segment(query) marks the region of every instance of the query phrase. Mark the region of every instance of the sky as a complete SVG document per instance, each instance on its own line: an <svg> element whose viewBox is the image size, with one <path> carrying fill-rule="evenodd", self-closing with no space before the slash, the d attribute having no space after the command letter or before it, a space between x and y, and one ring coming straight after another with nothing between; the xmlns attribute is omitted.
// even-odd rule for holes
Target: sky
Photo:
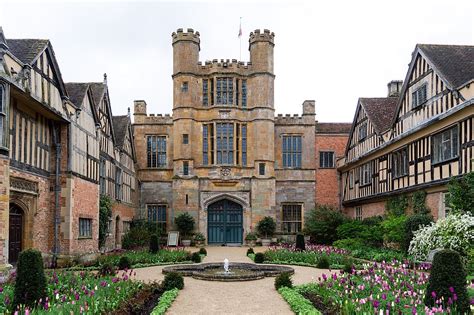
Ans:
<svg viewBox="0 0 474 315"><path fill-rule="evenodd" d="M387 95L387 83L393 79L404 80L416 43L447 44L474 44L474 1L416 0L368 1L297 1L167 1L22 1L0 0L0 23L7 38L39 38L51 40L65 82L100 82L106 72L114 115L126 114L128 106L133 109L133 100L146 100L149 113L172 113L172 56L171 33L179 28L192 28L200 32L201 42L200 60L233 59L249 60L248 35L252 30L265 28L275 32L274 71L276 75L275 84L275 114L301 114L303 100L311 99L316 100L316 119L321 122L352 122L358 97L383 97ZM240 42L238 37L240 17L243 35Z"/></svg>

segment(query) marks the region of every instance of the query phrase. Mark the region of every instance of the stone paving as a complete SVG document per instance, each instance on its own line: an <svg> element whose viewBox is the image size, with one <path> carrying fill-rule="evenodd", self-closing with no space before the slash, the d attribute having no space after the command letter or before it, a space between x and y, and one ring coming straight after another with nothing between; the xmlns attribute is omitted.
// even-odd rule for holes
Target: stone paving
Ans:
<svg viewBox="0 0 474 315"><path fill-rule="evenodd" d="M190 277L185 277L185 286L167 313L168 314L270 314L293 314L288 305L274 288L274 278L266 278L254 281L238 282L223 282L196 280ZM203 262L223 262L225 258L232 262L252 262L246 255L247 247L206 247L208 254ZM316 280L326 270L308 267L290 266L296 270L293 278L294 284L301 284ZM162 267L155 267L141 268L136 270L136 279L144 281L159 281L163 280ZM265 247L257 247L255 251L265 251Z"/></svg>

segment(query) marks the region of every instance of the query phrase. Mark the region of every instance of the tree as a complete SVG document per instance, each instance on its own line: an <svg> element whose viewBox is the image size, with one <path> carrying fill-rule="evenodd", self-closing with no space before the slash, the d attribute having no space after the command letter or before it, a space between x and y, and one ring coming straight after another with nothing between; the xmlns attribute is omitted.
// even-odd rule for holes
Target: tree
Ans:
<svg viewBox="0 0 474 315"><path fill-rule="evenodd" d="M446 198L446 205L454 211L458 212L474 214L474 172L471 172L459 178L456 178L450 181L448 185L448 189L449 193Z"/></svg>
<svg viewBox="0 0 474 315"><path fill-rule="evenodd" d="M99 219L99 248L102 248L104 246L108 231L108 225L112 215L112 201L110 197L108 196L102 195L100 196Z"/></svg>
<svg viewBox="0 0 474 315"><path fill-rule="evenodd" d="M274 233L276 228L276 224L273 218L268 216L267 216L260 220L257 225L257 229L262 236L263 234L266 238L273 236Z"/></svg>
<svg viewBox="0 0 474 315"><path fill-rule="evenodd" d="M185 212L176 217L175 219L175 223L179 231L183 234L183 238L186 238L190 232L191 233L194 230L195 220L189 213Z"/></svg>
<svg viewBox="0 0 474 315"><path fill-rule="evenodd" d="M344 222L344 217L341 212L330 206L324 205L317 205L315 209L311 210L305 224L305 233L311 236L312 241L321 244L331 244L337 240L337 231L338 226Z"/></svg>

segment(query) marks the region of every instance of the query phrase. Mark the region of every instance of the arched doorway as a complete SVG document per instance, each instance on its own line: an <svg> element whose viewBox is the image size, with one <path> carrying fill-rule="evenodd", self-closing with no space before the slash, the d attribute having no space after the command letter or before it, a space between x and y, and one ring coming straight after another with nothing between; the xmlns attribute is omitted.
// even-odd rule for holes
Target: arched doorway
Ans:
<svg viewBox="0 0 474 315"><path fill-rule="evenodd" d="M14 204L10 204L9 225L9 263L16 263L18 259L19 254L22 249L23 222L23 211L18 205Z"/></svg>
<svg viewBox="0 0 474 315"><path fill-rule="evenodd" d="M227 244L231 243L242 244L243 236L243 209L241 205L228 199L224 199L215 202L209 205L207 210L208 212L208 244Z"/></svg>
<svg viewBox="0 0 474 315"><path fill-rule="evenodd" d="M120 217L118 216L116 217L115 228L115 248L118 248L119 244L121 244L120 225Z"/></svg>

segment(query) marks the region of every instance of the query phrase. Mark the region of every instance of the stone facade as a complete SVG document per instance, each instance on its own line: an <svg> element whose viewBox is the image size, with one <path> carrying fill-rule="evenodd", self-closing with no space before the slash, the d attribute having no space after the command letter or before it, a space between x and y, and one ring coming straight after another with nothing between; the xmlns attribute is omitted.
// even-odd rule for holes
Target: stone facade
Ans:
<svg viewBox="0 0 474 315"><path fill-rule="evenodd" d="M273 64L274 34L267 30L257 30L249 35L250 62L245 63L232 60L199 61L200 34L190 29L186 32L180 29L172 35L173 55L173 115L156 115L147 113L146 101L134 101L134 136L137 153L137 174L141 181L140 196L140 216L147 219L149 207L153 205L166 206L166 224L168 230L175 229L174 218L182 212L190 213L196 220L196 230L204 234L208 240L208 207L222 200L229 200L243 209L240 236L255 230L257 223L265 216L272 216L277 221L277 230L282 232L282 204L294 204L301 208L301 216L297 219L301 223L306 212L314 207L315 175L314 155L315 113L315 101L304 101L302 116L279 115L274 117L274 81ZM298 137L300 149L295 149L299 155L297 165L283 165L283 139L291 136ZM152 137L164 137L166 141L166 161L157 167L150 160L150 143ZM222 138L229 146L223 151L220 136L233 138Z"/></svg>

